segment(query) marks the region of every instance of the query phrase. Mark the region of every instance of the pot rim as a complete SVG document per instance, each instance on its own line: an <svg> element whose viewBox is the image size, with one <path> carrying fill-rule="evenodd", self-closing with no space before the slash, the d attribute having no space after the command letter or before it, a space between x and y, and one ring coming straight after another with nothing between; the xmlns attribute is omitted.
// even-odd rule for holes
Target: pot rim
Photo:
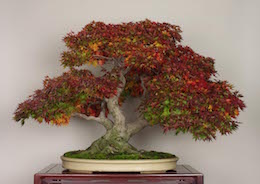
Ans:
<svg viewBox="0 0 260 184"><path fill-rule="evenodd" d="M118 159L112 160L114 159L109 160L101 159L87 159L75 158L71 158L63 156L59 157L64 161L75 162L96 163L152 163L150 162L154 163L171 162L175 162L179 160L180 159L176 156L172 158L153 159L140 159L136 160L124 159Z"/></svg>

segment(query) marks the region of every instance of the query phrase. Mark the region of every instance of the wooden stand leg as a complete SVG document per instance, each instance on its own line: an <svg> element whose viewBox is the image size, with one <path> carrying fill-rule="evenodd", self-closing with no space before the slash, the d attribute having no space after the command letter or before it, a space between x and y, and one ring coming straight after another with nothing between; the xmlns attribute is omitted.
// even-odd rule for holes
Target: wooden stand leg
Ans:
<svg viewBox="0 0 260 184"><path fill-rule="evenodd" d="M41 179L39 175L35 174L34 177L34 184L41 184L40 178Z"/></svg>
<svg viewBox="0 0 260 184"><path fill-rule="evenodd" d="M204 183L204 179L203 176L197 176L197 184L203 184Z"/></svg>

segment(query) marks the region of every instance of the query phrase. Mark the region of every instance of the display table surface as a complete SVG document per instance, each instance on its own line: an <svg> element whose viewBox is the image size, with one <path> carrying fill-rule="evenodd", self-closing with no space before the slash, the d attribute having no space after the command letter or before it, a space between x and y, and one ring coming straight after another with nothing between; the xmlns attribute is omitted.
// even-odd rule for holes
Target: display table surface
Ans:
<svg viewBox="0 0 260 184"><path fill-rule="evenodd" d="M176 171L169 171L165 173L157 174L151 174L129 173L102 173L82 174L70 173L67 169L62 168L61 164L52 164L47 167L34 175L34 184L112 184L110 183L119 184L162 184L203 184L203 174L194 169L188 165L177 165Z"/></svg>

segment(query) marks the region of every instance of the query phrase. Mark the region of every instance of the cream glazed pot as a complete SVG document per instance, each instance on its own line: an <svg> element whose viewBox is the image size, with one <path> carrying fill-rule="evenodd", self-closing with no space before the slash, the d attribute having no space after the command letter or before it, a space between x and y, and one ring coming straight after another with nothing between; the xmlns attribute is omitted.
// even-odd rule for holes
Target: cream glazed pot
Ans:
<svg viewBox="0 0 260 184"><path fill-rule="evenodd" d="M176 168L176 164L179 158L177 157L170 158L164 159L151 159L129 160L107 160L85 159L70 158L62 156L61 156L62 164L64 168L76 173L82 173L103 172L131 172L152 173L162 173L167 171L168 170L175 170Z"/></svg>

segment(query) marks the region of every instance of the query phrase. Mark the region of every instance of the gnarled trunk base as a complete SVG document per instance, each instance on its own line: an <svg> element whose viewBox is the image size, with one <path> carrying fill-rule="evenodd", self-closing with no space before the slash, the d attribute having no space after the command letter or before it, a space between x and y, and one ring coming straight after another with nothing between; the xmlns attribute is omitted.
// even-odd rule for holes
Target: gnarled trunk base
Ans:
<svg viewBox="0 0 260 184"><path fill-rule="evenodd" d="M103 136L92 143L90 147L83 151L93 154L100 153L108 154L125 153L138 153L138 150L130 144L129 145L128 141L130 137L125 133L123 133L114 128L112 129L107 131L107 133Z"/></svg>

